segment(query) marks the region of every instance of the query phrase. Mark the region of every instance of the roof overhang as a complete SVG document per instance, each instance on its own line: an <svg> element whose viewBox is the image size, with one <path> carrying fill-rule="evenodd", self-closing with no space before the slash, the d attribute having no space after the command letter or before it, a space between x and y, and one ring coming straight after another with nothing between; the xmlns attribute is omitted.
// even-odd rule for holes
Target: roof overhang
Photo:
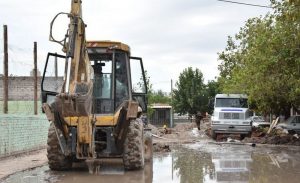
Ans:
<svg viewBox="0 0 300 183"><path fill-rule="evenodd" d="M86 44L87 48L104 48L115 49L122 50L128 52L130 52L130 47L127 45L123 43L114 41L104 40L106 41L87 41Z"/></svg>

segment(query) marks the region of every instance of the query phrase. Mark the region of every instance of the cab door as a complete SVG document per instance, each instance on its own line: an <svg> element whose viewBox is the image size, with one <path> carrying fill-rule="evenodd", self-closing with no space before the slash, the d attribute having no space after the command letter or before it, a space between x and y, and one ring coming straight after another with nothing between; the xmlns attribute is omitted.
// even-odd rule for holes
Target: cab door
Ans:
<svg viewBox="0 0 300 183"><path fill-rule="evenodd" d="M142 109L142 112L147 112L147 87L145 75L142 58L138 57L130 57L130 71L131 75L132 91L132 96L133 100L137 101Z"/></svg>
<svg viewBox="0 0 300 183"><path fill-rule="evenodd" d="M57 94L63 92L64 88L66 71L67 65L67 61L65 56L56 54L57 53L48 53L47 59L46 61L42 79L41 86L42 103L47 103L50 105L53 103Z"/></svg>

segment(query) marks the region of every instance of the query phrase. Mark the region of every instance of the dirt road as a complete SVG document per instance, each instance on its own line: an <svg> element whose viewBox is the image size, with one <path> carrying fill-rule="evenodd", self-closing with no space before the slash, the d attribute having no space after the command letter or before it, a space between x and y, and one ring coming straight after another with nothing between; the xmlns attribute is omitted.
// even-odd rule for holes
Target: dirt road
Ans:
<svg viewBox="0 0 300 183"><path fill-rule="evenodd" d="M46 155L46 149L42 149L42 150L35 151L15 156L7 157L9 158L4 158L0 159L0 180L8 176L17 172L23 171L29 169L45 165L48 161Z"/></svg>

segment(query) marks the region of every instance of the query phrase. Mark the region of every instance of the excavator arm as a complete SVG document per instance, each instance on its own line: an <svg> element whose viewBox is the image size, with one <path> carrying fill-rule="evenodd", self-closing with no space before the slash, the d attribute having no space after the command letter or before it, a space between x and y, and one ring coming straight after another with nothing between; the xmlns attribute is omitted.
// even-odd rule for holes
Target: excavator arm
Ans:
<svg viewBox="0 0 300 183"><path fill-rule="evenodd" d="M71 0L71 13L60 13L56 15L51 23L50 40L51 41L61 44L66 55L67 62L65 72L65 78L66 82L64 92L73 94L76 93L76 84L84 82L90 82L92 73L92 71L86 48L85 29L85 25L82 16L81 0ZM64 40L58 41L53 37L52 30L53 25L56 19L59 15L63 15L67 14L70 19L70 23Z"/></svg>
<svg viewBox="0 0 300 183"><path fill-rule="evenodd" d="M66 143L71 133L64 120L66 118L76 118L77 128L76 136L77 140L76 151L77 158L89 157L93 156L92 137L93 131L92 108L93 101L92 103L93 95L92 97L93 85L92 78L93 72L87 52L85 34L85 27L86 27L82 18L82 13L81 0L71 0L71 13L60 13L56 15L51 23L50 41L56 42L62 45L65 53L65 65L64 84L61 92L56 95L55 102L50 106L46 104L43 107L46 113L52 112L53 120L56 128L60 130L61 134L57 134L60 140L60 144L62 149L66 148ZM64 40L60 41L55 40L52 35L52 27L57 17L63 14L67 14L70 20L68 29ZM47 116L51 116L51 114L47 114ZM68 154L69 152L64 153Z"/></svg>

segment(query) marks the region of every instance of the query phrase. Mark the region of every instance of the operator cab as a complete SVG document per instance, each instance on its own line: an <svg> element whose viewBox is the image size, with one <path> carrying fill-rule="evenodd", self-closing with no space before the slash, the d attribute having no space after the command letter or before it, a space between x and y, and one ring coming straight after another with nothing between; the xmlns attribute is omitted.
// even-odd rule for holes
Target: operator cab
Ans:
<svg viewBox="0 0 300 183"><path fill-rule="evenodd" d="M130 57L130 47L120 42L100 41L95 42L87 42L87 49L89 58L94 71L93 83L93 91L94 101L93 108L95 114L111 114L115 112L125 100L129 100L133 99L138 101L143 111L146 111L146 88L144 72L141 58ZM136 68L136 67L138 67L138 73Z"/></svg>
<svg viewBox="0 0 300 183"><path fill-rule="evenodd" d="M94 71L94 77L92 77L93 83L93 114L114 114L123 102L127 100L133 100L137 101L142 109L142 112L146 112L147 108L146 97L147 91L143 66L142 59L138 57L130 57L130 48L125 44L119 42L105 41L92 41L87 43L87 50L90 61ZM57 94L64 92L67 81L66 80L68 72L68 60L65 56L51 53L49 53L46 62L42 82L42 103L47 103L51 106L54 102Z"/></svg>

